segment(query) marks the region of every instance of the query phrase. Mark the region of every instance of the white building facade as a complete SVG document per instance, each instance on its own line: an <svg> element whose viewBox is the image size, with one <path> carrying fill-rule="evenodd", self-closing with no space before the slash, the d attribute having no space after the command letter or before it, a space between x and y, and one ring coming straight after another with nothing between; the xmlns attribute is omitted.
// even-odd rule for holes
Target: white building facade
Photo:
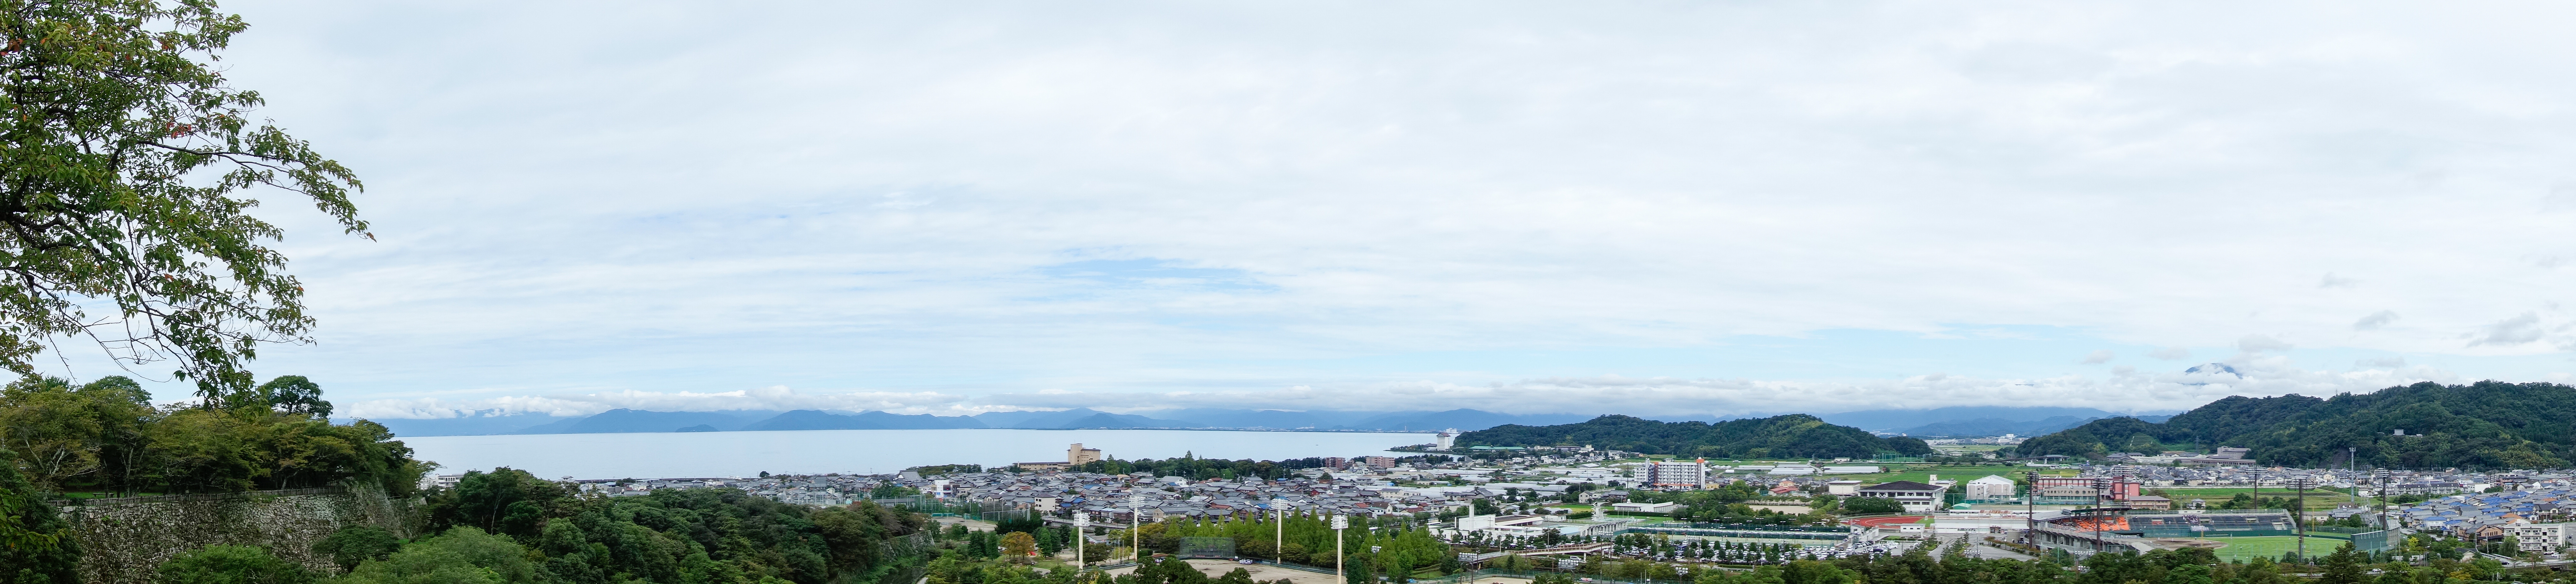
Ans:
<svg viewBox="0 0 2576 584"><path fill-rule="evenodd" d="M1706 488L1709 478L1708 467L1704 459L1692 462L1682 462L1662 461L1650 462L1646 470L1646 481L1650 486L1661 487L1678 487L1695 489Z"/></svg>

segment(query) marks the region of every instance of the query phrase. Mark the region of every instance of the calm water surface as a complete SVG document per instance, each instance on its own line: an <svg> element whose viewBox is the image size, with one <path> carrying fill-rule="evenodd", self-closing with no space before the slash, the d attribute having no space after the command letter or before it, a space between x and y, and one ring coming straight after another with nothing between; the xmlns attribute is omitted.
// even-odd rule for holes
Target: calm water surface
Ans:
<svg viewBox="0 0 2576 584"><path fill-rule="evenodd" d="M1385 453L1386 448L1431 442L1431 434L1404 433L1274 432L1166 430L1045 430L953 429L945 430L841 430L404 437L419 459L441 463L440 474L509 466L547 478L662 478L752 476L758 473L889 473L913 466L972 463L993 466L1019 462L1064 461L1067 444L1079 442L1120 459L1169 458L1192 452L1203 458L1271 460L1321 456L1353 457Z"/></svg>

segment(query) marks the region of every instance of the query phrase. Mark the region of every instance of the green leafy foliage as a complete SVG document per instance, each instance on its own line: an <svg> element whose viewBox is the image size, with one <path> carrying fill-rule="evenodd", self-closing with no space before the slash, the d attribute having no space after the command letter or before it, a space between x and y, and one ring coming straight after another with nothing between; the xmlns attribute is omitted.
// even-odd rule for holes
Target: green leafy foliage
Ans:
<svg viewBox="0 0 2576 584"><path fill-rule="evenodd" d="M514 584L548 582L536 563L530 560L524 547L509 538L487 533L471 527L460 527L434 537L408 545L380 560L367 560L335 584Z"/></svg>
<svg viewBox="0 0 2576 584"><path fill-rule="evenodd" d="M259 399L276 412L327 418L333 410L332 404L323 399L323 390L318 384L301 375L279 376L257 387L255 392Z"/></svg>
<svg viewBox="0 0 2576 584"><path fill-rule="evenodd" d="M1336 539L1326 516L1293 513L1286 516L1284 524L1274 522L1271 516L1225 520L1181 519L1146 524L1135 530L1144 548L1157 553L1177 553L1181 537L1223 537L1235 539L1237 554L1250 558L1330 566L1335 559ZM1342 534L1343 557L1352 562L1365 562L1384 573L1403 574L1441 569L1445 560L1455 557L1449 545L1432 537L1428 523L1397 517L1370 519L1361 518Z"/></svg>
<svg viewBox="0 0 2576 584"><path fill-rule="evenodd" d="M564 484L546 482L520 470L504 468L489 472L468 472L455 487L430 491L426 513L433 529L477 534L519 542L535 553L537 571L556 581L571 584L608 584L625 581L747 583L771 579L802 584L822 584L840 579L863 583L921 562L892 540L922 531L926 517L864 502L845 507L810 508L752 496L733 489L658 490L645 497L580 497Z"/></svg>
<svg viewBox="0 0 2576 584"><path fill-rule="evenodd" d="M1885 454L1920 457L1933 451L1919 439L1904 437L1880 438L1860 429L1830 424L1810 415L1794 414L1766 418L1733 420L1721 422L1662 422L1621 415L1606 415L1582 423L1546 426L1506 425L1462 434L1457 441L1462 446L1592 446L1596 448L1687 457L1732 458L1870 458Z"/></svg>
<svg viewBox="0 0 2576 584"><path fill-rule="evenodd" d="M382 560L401 547L401 540L385 530L374 525L358 524L341 528L312 546L312 551L318 555L331 558L343 573L353 570L363 561L373 559Z"/></svg>
<svg viewBox="0 0 2576 584"><path fill-rule="evenodd" d="M0 584L73 584L78 581L77 566L81 552L67 522L58 516L42 492L15 470L17 454L0 448Z"/></svg>
<svg viewBox="0 0 2576 584"><path fill-rule="evenodd" d="M382 425L363 420L341 426L316 415L274 412L263 402L225 409L186 408L154 409L138 386L124 377L111 377L77 387L59 378L29 377L0 388L0 445L23 453L15 466L41 489L60 491L88 490L121 493L196 493L316 487L347 481L374 484L399 497L411 493L428 466L411 458L411 450Z"/></svg>
<svg viewBox="0 0 2576 584"><path fill-rule="evenodd" d="M1900 513L1904 511L1902 503L1894 499L1881 497L1847 497L1840 501L1839 509L1846 514Z"/></svg>
<svg viewBox="0 0 2576 584"><path fill-rule="evenodd" d="M2427 382L2364 394L2342 394L2326 399L2292 395L2269 398L2227 397L2157 424L2126 417L2108 418L2027 441L2016 449L2020 456L2057 455L2097 457L2147 444L2203 450L2221 446L2250 448L2252 456L2268 465L2309 466L2341 464L2349 447L2360 465L2399 468L2561 468L2576 460L2576 387L2547 383L2482 382L2448 386Z"/></svg>
<svg viewBox="0 0 2576 584"><path fill-rule="evenodd" d="M297 564L277 557L264 548L232 545L214 545L180 554L160 564L155 584L310 584L320 580L321 576Z"/></svg>
<svg viewBox="0 0 2576 584"><path fill-rule="evenodd" d="M284 236L280 229L252 215L251 191L271 188L302 195L351 234L366 229L347 194L360 187L352 172L271 124L253 122L260 95L231 86L213 60L247 24L206 1L85 0L0 3L0 61L11 73L0 86L0 192L0 267L11 275L0 283L0 366L32 377L34 357L51 337L90 335L121 360L136 364L175 359L180 377L195 380L210 403L250 390L253 379L241 366L262 342L305 342L314 322L301 305L304 288L282 269L287 258L265 245Z"/></svg>

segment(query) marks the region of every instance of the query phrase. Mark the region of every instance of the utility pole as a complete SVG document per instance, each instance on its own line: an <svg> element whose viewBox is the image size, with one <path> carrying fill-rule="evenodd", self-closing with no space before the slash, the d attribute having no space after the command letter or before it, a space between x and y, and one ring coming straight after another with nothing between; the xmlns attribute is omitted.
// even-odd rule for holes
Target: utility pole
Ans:
<svg viewBox="0 0 2576 584"><path fill-rule="evenodd" d="M1284 515L1285 499L1273 499L1274 525L1276 533L1274 537L1274 564L1284 564Z"/></svg>
<svg viewBox="0 0 2576 584"><path fill-rule="evenodd" d="M1090 514L1086 512L1078 512L1074 514L1075 538L1074 546L1077 552L1077 558L1076 569L1078 574L1087 564L1084 558L1084 548L1087 543L1086 529L1090 526Z"/></svg>
<svg viewBox="0 0 2576 584"><path fill-rule="evenodd" d="M2039 546L2039 538L2035 529L2035 499L2040 490L2037 484L2040 475L2035 471L2025 471L2025 477L2027 485L2024 495L2026 508L2025 513L2026 522L2025 537L2028 543L2035 548Z"/></svg>
<svg viewBox="0 0 2576 584"><path fill-rule="evenodd" d="M2316 486L2312 479L2305 477L2301 477L2292 480L2287 486L2297 493L2294 505L2300 509L2291 509L2293 527L2296 528L2298 554L2303 563L2309 561L2305 549L2304 508L2304 493Z"/></svg>
<svg viewBox="0 0 2576 584"><path fill-rule="evenodd" d="M2095 553L2102 553L2106 550L2103 535L2103 530L2106 526L2107 521L2104 517L2103 502L2108 490L2117 486L2110 477L2106 475L2093 479L2095 501L2093 507L2088 514L2092 516L2095 530Z"/></svg>
<svg viewBox="0 0 2576 584"><path fill-rule="evenodd" d="M2252 496L2257 510L2261 510L2262 504L2260 493L2260 485L2263 472L2261 469L2249 469L2248 473L2252 477L2253 485L2253 492Z"/></svg>
<svg viewBox="0 0 2576 584"><path fill-rule="evenodd" d="M1347 582L1347 577L1344 572L1343 547L1343 532L1348 526L1348 515L1335 514L1331 520L1331 527L1336 533L1336 548L1335 561L1337 578Z"/></svg>
<svg viewBox="0 0 2576 584"><path fill-rule="evenodd" d="M1131 520L1131 554L1134 562L1140 564L1144 558L1141 548L1141 518L1143 499L1142 494L1131 494L1130 498Z"/></svg>

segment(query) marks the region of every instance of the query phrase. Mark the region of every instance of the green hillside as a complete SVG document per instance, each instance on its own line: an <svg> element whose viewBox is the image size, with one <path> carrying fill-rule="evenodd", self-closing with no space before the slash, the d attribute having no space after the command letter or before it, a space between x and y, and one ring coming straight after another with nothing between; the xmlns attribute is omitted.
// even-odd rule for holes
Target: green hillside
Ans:
<svg viewBox="0 0 2576 584"><path fill-rule="evenodd" d="M2482 382L2449 386L2427 382L2364 394L2343 394L2324 399L2295 395L2268 398L2228 397L2173 417L2161 425L2125 417L2104 419L2027 441L2015 450L2020 457L2053 454L2097 458L2112 452L2152 453L2168 449L2206 452L2221 446L2250 448L2251 456L2267 464L2291 466L2342 465L2349 447L2360 465L2397 468L2563 468L2576 458L2576 387L2547 383ZM2392 435L2402 428L2406 436Z"/></svg>
<svg viewBox="0 0 2576 584"><path fill-rule="evenodd" d="M1932 452L1920 439L1902 437L1880 438L1857 428L1830 424L1810 415L1796 414L1756 419L1741 419L1715 423L1697 422L1663 422L1620 415L1606 415L1581 423L1544 426L1504 425L1460 435L1459 446L1567 446L1590 445L1598 448L1689 457L1734 458L1871 458L1887 452L1903 456L1921 456Z"/></svg>

